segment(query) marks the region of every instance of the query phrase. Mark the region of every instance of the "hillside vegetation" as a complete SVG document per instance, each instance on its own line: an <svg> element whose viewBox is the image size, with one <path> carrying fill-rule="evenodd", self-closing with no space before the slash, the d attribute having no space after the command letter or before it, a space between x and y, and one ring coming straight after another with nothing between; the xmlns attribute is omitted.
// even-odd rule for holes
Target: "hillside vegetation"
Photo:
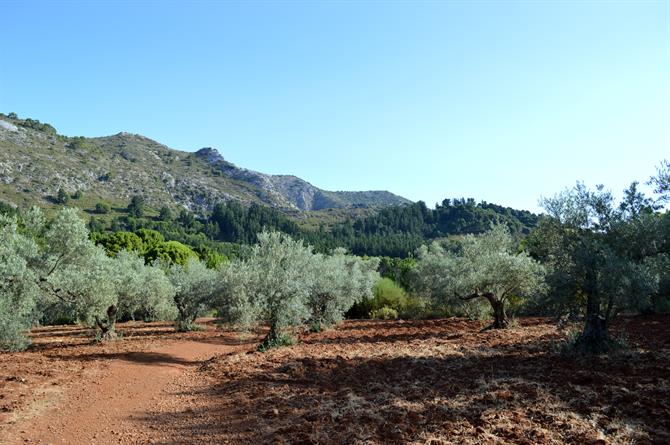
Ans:
<svg viewBox="0 0 670 445"><path fill-rule="evenodd" d="M220 201L236 201L244 204L257 203L289 210L318 210L328 208L362 207L406 204L411 201L385 191L345 192L333 192L322 190L294 176L269 175L238 167L224 159L214 148L204 148L194 153L175 150L143 136L122 132L111 136L91 138L60 136L53 126L31 119L21 119L12 113L0 117L0 199L21 206L34 203L43 206L57 204L58 191L62 189L69 194L81 193L89 206L101 200L117 205L127 202L132 195L141 194L150 206L184 207L195 212L209 210Z"/></svg>

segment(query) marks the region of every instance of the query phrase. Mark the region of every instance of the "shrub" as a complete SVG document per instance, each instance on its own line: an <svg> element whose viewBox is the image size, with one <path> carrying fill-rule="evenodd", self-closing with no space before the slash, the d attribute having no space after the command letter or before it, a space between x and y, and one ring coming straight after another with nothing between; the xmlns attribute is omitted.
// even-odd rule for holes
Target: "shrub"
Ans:
<svg viewBox="0 0 670 445"><path fill-rule="evenodd" d="M374 310L370 312L369 317L372 319L390 320L394 320L398 318L398 311L394 309L385 306Z"/></svg>
<svg viewBox="0 0 670 445"><path fill-rule="evenodd" d="M386 307L393 309L400 313L408 303L407 293L390 278L381 278L374 285L372 298L362 300L352 307L347 316L351 318L367 318L371 312Z"/></svg>
<svg viewBox="0 0 670 445"><path fill-rule="evenodd" d="M407 296L405 290L399 286L392 280L388 278L383 278L378 280L374 287L374 307L377 308L386 307L398 310L402 309L408 302Z"/></svg>
<svg viewBox="0 0 670 445"><path fill-rule="evenodd" d="M398 310L399 318L408 319L418 319L439 318L444 316L433 308L429 301L419 297L407 297L406 303Z"/></svg>
<svg viewBox="0 0 670 445"><path fill-rule="evenodd" d="M65 205L66 204L70 201L70 197L69 195L64 189L60 188L57 193L56 200L57 203Z"/></svg>
<svg viewBox="0 0 670 445"><path fill-rule="evenodd" d="M139 218L143 217L145 209L145 201L143 197L135 194L132 198L127 208L127 211L129 215L134 217Z"/></svg>
<svg viewBox="0 0 670 445"><path fill-rule="evenodd" d="M100 214L106 214L110 212L111 211L111 207L109 204L102 202L96 204L95 209L95 213Z"/></svg>
<svg viewBox="0 0 670 445"><path fill-rule="evenodd" d="M94 239L95 242L105 248L106 252L111 256L114 256L123 250L137 252L144 252L144 244L141 238L134 233L125 231L120 231L116 232L100 234L95 234Z"/></svg>
<svg viewBox="0 0 670 445"><path fill-rule="evenodd" d="M168 241L158 243L147 250L145 257L147 261L161 260L170 264L186 265L190 259L198 260L198 255L189 247L177 241Z"/></svg>

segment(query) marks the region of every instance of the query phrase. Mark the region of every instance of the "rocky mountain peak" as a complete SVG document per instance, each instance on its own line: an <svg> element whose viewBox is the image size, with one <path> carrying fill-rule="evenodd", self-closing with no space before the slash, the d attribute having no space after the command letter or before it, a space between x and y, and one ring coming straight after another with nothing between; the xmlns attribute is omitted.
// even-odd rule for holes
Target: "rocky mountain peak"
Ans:
<svg viewBox="0 0 670 445"><path fill-rule="evenodd" d="M218 150L212 147L205 147L195 151L195 155L201 158L206 160L211 163L215 163L225 161L224 157L220 154Z"/></svg>

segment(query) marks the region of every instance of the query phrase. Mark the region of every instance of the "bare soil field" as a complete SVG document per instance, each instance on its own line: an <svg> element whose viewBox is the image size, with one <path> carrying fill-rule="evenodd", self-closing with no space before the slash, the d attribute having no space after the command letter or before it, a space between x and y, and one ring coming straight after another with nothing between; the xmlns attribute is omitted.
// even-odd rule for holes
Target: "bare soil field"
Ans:
<svg viewBox="0 0 670 445"><path fill-rule="evenodd" d="M101 443L215 444L226 443L332 443L533 444L554 443L593 444L670 443L670 316L642 316L622 319L616 330L627 335L630 348L616 355L586 358L561 355L558 344L567 335L548 320L528 317L509 330L479 332L483 324L459 319L416 321L347 321L334 330L302 335L297 345L261 353L253 352L259 336L210 328L203 332L176 335L167 324L138 324L122 326L126 333L123 341L102 345L92 344L84 330L70 327L45 328L34 332L35 346L27 352L0 355L0 437L7 443Z"/></svg>

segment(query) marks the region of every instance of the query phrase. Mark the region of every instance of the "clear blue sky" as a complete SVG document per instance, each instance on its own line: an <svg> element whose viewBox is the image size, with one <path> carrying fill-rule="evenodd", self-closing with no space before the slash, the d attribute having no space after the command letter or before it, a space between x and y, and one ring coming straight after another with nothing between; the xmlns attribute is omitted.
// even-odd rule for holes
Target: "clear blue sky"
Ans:
<svg viewBox="0 0 670 445"><path fill-rule="evenodd" d="M446 197L469 197L537 211L538 197L551 195L580 179L590 184L603 183L617 193L635 178L645 182L661 159L670 157L670 0L599 1L325 2L314 1L270 2L110 2L40 2L0 0L0 110L52 123L62 134L96 136L128 131L145 135L174 148L192 151L205 146L217 147L230 162L264 172L294 174L330 190L386 189L431 206Z"/></svg>

